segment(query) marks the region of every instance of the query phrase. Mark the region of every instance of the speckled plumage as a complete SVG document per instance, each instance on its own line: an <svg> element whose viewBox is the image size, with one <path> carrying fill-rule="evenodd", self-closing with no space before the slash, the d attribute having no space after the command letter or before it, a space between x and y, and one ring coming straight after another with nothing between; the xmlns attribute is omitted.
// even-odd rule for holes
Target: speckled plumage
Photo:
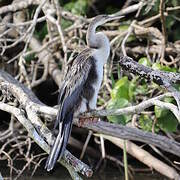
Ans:
<svg viewBox="0 0 180 180"><path fill-rule="evenodd" d="M67 72L61 87L60 91L59 100L60 107L61 109L64 104L64 100L66 100L66 98L72 96L74 92L75 93L76 95L77 96L70 100L73 107L69 107L69 108L75 110L73 111L78 111L82 98L84 98L88 101L92 98L93 94L93 89L92 84L97 80L96 63L96 59L92 56L93 50L89 48L88 48L84 50L73 60L71 67ZM77 91L78 91L76 94L75 92ZM61 111L63 110L62 108Z"/></svg>

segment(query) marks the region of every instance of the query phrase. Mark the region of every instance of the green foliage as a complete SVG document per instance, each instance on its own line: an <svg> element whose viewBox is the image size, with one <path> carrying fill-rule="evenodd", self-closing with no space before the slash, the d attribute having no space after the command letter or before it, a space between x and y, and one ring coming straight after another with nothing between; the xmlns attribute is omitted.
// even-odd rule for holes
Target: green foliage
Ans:
<svg viewBox="0 0 180 180"><path fill-rule="evenodd" d="M177 130L178 122L176 118L172 112L166 109L165 109L155 106L155 113L157 120L157 124L159 127L161 129L166 132L173 132Z"/></svg>
<svg viewBox="0 0 180 180"><path fill-rule="evenodd" d="M164 66L159 63L154 63L152 66L152 67L154 70L158 70L170 72L176 72L177 71L176 68L172 68L168 66Z"/></svg>
<svg viewBox="0 0 180 180"><path fill-rule="evenodd" d="M142 84L144 85L137 85L135 91L134 90L134 95L141 95L139 94L146 95L147 94L149 90L148 87L147 83Z"/></svg>
<svg viewBox="0 0 180 180"><path fill-rule="evenodd" d="M107 109L115 109L127 107L129 104L128 100L124 98L118 98L116 99L111 99L108 104ZM117 116L109 116L107 117L110 122L121 124L125 125L131 118L131 116L123 115L119 115Z"/></svg>
<svg viewBox="0 0 180 180"><path fill-rule="evenodd" d="M33 60L35 57L35 53L33 53L29 55L24 57L25 61L28 63L30 63L32 59Z"/></svg>
<svg viewBox="0 0 180 180"><path fill-rule="evenodd" d="M133 83L132 85L130 81L129 81L127 76L126 76L122 78L116 82L114 87L111 93L111 98L114 99L124 98L128 100L132 100L133 96Z"/></svg>
<svg viewBox="0 0 180 180"><path fill-rule="evenodd" d="M153 69L156 70L161 70L162 67L160 63L154 63L152 66Z"/></svg>
<svg viewBox="0 0 180 180"><path fill-rule="evenodd" d="M106 9L106 13L108 14L112 14L117 12L118 10L119 12L119 8L117 8L113 6L108 6Z"/></svg>
<svg viewBox="0 0 180 180"><path fill-rule="evenodd" d="M119 31L124 32L122 31L127 31L129 27L129 24L121 24L123 25L119 26L119 29L118 27Z"/></svg>
<svg viewBox="0 0 180 180"><path fill-rule="evenodd" d="M70 2L65 4L64 7L64 9L70 11L74 14L79 15L85 15L86 13L88 3L87 0L74 0Z"/></svg>
<svg viewBox="0 0 180 180"><path fill-rule="evenodd" d="M159 128L160 129L163 130L167 132L172 132L176 130L178 123L177 119L176 118L171 111L167 110L168 109L163 109L159 107L155 106L154 110L155 112L155 116L157 119L157 123L155 127L155 131L157 132ZM151 131L152 129L152 120L146 115L141 115L139 121L141 128L147 131ZM159 63L154 63L152 66L152 67L154 70L158 70L170 72L176 72L176 69L168 66L164 66ZM136 93L139 94L144 94L148 92L148 89L147 84L145 84L138 86L136 89ZM145 57L144 57L140 59L139 58L139 63L144 65L147 66L151 66L151 65L150 61ZM166 98L165 101L168 102L172 102L172 98Z"/></svg>
<svg viewBox="0 0 180 180"><path fill-rule="evenodd" d="M139 59L138 63L143 65L146 66L150 67L151 65L151 64L150 60L146 57L143 57Z"/></svg>
<svg viewBox="0 0 180 180"><path fill-rule="evenodd" d="M41 29L36 30L38 29L36 29L34 33L35 33L35 36L41 41L44 39L48 32L47 28L47 24L44 24Z"/></svg>
<svg viewBox="0 0 180 180"><path fill-rule="evenodd" d="M152 5L152 10L151 11L155 13L158 13L159 11L160 0L156 0L153 2L155 2L153 7Z"/></svg>
<svg viewBox="0 0 180 180"><path fill-rule="evenodd" d="M145 131L147 131L151 132L152 130L153 124L153 120L147 115L141 114L139 120L139 124L141 128ZM154 128L155 132L158 132L159 130L159 128L157 126L156 124Z"/></svg>
<svg viewBox="0 0 180 180"><path fill-rule="evenodd" d="M149 93L149 90L153 88L153 82L151 86L144 80L140 80L138 76L134 77L131 81L129 81L127 76L121 78L115 82L115 80L113 76L111 76L111 77L113 88L111 92L111 99L107 105L107 109L114 109L123 108L131 105L130 101L131 103L136 95L145 95ZM177 130L178 121L171 111L164 109L155 106L154 110L155 114L155 118L157 119L157 122L154 127L155 132L158 132L160 129L166 132L173 132ZM159 70L171 72L176 72L176 69L167 66L163 66L159 63L154 63L152 66L150 60L146 57L141 57L138 62L143 65L151 67L156 70ZM147 115L142 114L139 120L139 124L142 129L146 131L152 131L153 121L151 117ZM129 115L121 115L119 116L107 116L108 120L114 123L126 124L130 119L131 121L131 116ZM172 104L173 98L165 98L165 102L171 102ZM118 67L117 71L118 79L120 76L120 71Z"/></svg>
<svg viewBox="0 0 180 180"><path fill-rule="evenodd" d="M156 124L154 128L155 132L158 132L159 130L160 129L166 132L173 132L177 130L178 122L178 121L171 111L167 110L168 109L161 108L157 106L154 107L155 117L157 120ZM141 115L139 120L139 124L142 129L146 131L152 131L153 121L148 115ZM135 94L141 94L145 95L148 91L148 86L146 85L141 85L137 87L135 91ZM164 102L168 102L172 103L173 102L173 98L165 98Z"/></svg>
<svg viewBox="0 0 180 180"><path fill-rule="evenodd" d="M111 93L111 99L108 104L107 107L107 109L116 109L126 107L130 105L129 101L132 100L133 96L133 92L134 88L133 83L132 85L131 80L130 82L126 76L122 78L115 83ZM131 116L129 115L120 115L118 116L109 116L107 117L109 121L116 123L125 124L131 119Z"/></svg>
<svg viewBox="0 0 180 180"><path fill-rule="evenodd" d="M63 18L62 17L61 22L62 29L66 29L67 28L73 24L72 22Z"/></svg>
<svg viewBox="0 0 180 180"><path fill-rule="evenodd" d="M177 71L176 68L172 68L168 66L164 66L159 63L154 63L152 66L153 69L156 70L164 71L171 72L176 72Z"/></svg>
<svg viewBox="0 0 180 180"><path fill-rule="evenodd" d="M156 118L157 118L157 126L162 130L166 132L173 132L177 130L178 122L178 121L172 112L169 110L155 106L154 110ZM174 102L174 99L170 97L166 97L164 100L165 102L172 103Z"/></svg>
<svg viewBox="0 0 180 180"><path fill-rule="evenodd" d="M115 84L115 80L113 76L113 74L111 74L111 75L110 79L111 77L112 88L114 88Z"/></svg>
<svg viewBox="0 0 180 180"><path fill-rule="evenodd" d="M126 22L126 23L120 25L122 26L119 26L118 30L120 30L118 31L122 33L126 31L127 31L130 25L130 22ZM126 42L129 43L127 42L131 42L137 39L136 38L133 34L129 36L128 37L128 38Z"/></svg>
<svg viewBox="0 0 180 180"><path fill-rule="evenodd" d="M180 39L180 33L179 26L177 25L175 25L179 23L179 12L178 10L174 10L172 11L168 11L168 16L165 16L165 25L167 32L167 36L170 41L175 41ZM147 15L145 16L151 17L156 15L159 14L160 2L160 0L157 0L153 1L149 1L147 5L143 8L142 15ZM166 0L164 1L165 5L165 9L167 7L176 7L180 5L180 1L178 0ZM160 22L160 18L159 21L160 25L161 24ZM163 10L166 11L166 10L167 9Z"/></svg>

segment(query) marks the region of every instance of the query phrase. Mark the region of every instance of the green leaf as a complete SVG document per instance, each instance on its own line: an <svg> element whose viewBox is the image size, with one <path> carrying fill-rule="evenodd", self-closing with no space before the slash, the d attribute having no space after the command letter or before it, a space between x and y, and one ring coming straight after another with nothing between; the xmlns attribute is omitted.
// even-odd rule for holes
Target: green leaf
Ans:
<svg viewBox="0 0 180 180"><path fill-rule="evenodd" d="M173 37L174 42L175 41L180 39L180 32L179 28L175 28L177 29L173 30L173 35L172 33ZM171 32L172 32L172 31L171 30Z"/></svg>
<svg viewBox="0 0 180 180"><path fill-rule="evenodd" d="M171 68L168 66L162 66L161 70L163 71L172 72L176 72L176 68Z"/></svg>
<svg viewBox="0 0 180 180"><path fill-rule="evenodd" d="M178 4L179 0L171 0L172 5L174 6L178 6Z"/></svg>
<svg viewBox="0 0 180 180"><path fill-rule="evenodd" d="M110 5L105 9L107 10L105 10L107 14L112 14L117 12L118 10L119 12L119 8L114 7L116 6L110 6Z"/></svg>
<svg viewBox="0 0 180 180"><path fill-rule="evenodd" d="M71 11L72 8L73 10L75 2L68 2L70 3L66 3L64 6L64 9L70 11Z"/></svg>
<svg viewBox="0 0 180 180"><path fill-rule="evenodd" d="M130 80L129 87L129 100L132 101L135 95L135 91L137 87L136 86L135 82L132 80L131 82Z"/></svg>
<svg viewBox="0 0 180 180"><path fill-rule="evenodd" d="M61 22L62 29L65 29L72 25L72 22L63 18L62 17Z"/></svg>
<svg viewBox="0 0 180 180"><path fill-rule="evenodd" d="M98 98L97 104L101 106L102 105L104 104L104 101L100 98Z"/></svg>
<svg viewBox="0 0 180 180"><path fill-rule="evenodd" d="M170 31L172 26L174 25L175 21L175 19L173 17L169 16L167 16L165 20L166 27L168 30L169 31Z"/></svg>
<svg viewBox="0 0 180 180"><path fill-rule="evenodd" d="M129 100L131 99L129 91L130 81L129 83L128 76L127 78L126 76L122 78L116 82L114 87L111 93L111 97L112 99L116 99L123 98Z"/></svg>
<svg viewBox="0 0 180 180"><path fill-rule="evenodd" d="M154 63L152 66L152 67L154 70L158 70L170 72L176 72L176 68L171 68L168 66L164 66L159 63Z"/></svg>
<svg viewBox="0 0 180 180"><path fill-rule="evenodd" d="M126 42L133 42L131 41L136 40L136 37L134 35L130 35L127 40Z"/></svg>
<svg viewBox="0 0 180 180"><path fill-rule="evenodd" d="M138 63L143 65L146 66L150 67L151 65L151 64L150 60L146 57L143 57L139 59Z"/></svg>
<svg viewBox="0 0 180 180"><path fill-rule="evenodd" d="M140 126L143 130L151 132L152 130L153 122L151 118L147 115L145 115L141 114L139 120L139 124ZM157 132L159 131L159 129L155 124L155 130L154 128L155 132Z"/></svg>
<svg viewBox="0 0 180 180"><path fill-rule="evenodd" d="M107 107L107 109L116 109L120 108L127 107L129 104L128 100L123 98L118 98L120 99L111 99L108 104ZM117 116L109 116L107 117L110 122L121 124L125 125L131 118L131 116L129 115L119 115Z"/></svg>
<svg viewBox="0 0 180 180"><path fill-rule="evenodd" d="M119 26L119 30L121 31L125 31L128 30L129 26L129 24L121 24L123 25Z"/></svg>
<svg viewBox="0 0 180 180"><path fill-rule="evenodd" d="M122 78L121 77L121 73L122 75L120 65L118 63L117 67L117 71L118 79Z"/></svg>
<svg viewBox="0 0 180 180"><path fill-rule="evenodd" d="M64 9L70 11L74 14L79 15L85 15L88 4L89 3L85 0L79 0L71 2L65 4L64 7Z"/></svg>
<svg viewBox="0 0 180 180"><path fill-rule="evenodd" d="M152 9L153 12L158 13L159 12L159 8L160 0L157 0L153 2Z"/></svg>
<svg viewBox="0 0 180 180"><path fill-rule="evenodd" d="M112 73L111 74L111 78L112 88L114 88L115 84L115 80Z"/></svg>
<svg viewBox="0 0 180 180"><path fill-rule="evenodd" d="M148 91L148 87L147 83L142 84L144 85L138 85L135 89L135 95L140 94L145 95Z"/></svg>
<svg viewBox="0 0 180 180"><path fill-rule="evenodd" d="M178 122L178 121L172 112L166 109L158 107L159 106L155 106L155 115L157 119L157 124L160 128L166 132L173 132L177 130Z"/></svg>
<svg viewBox="0 0 180 180"><path fill-rule="evenodd" d="M35 53L33 53L29 55L24 57L25 61L28 63L30 63L32 59L33 60L35 57Z"/></svg>
<svg viewBox="0 0 180 180"><path fill-rule="evenodd" d="M44 24L41 29L37 31L36 29L35 31L35 35L38 39L42 41L44 39L48 32L47 28L47 24Z"/></svg>
<svg viewBox="0 0 180 180"><path fill-rule="evenodd" d="M153 69L156 70L161 70L162 66L161 67L160 63L154 63L152 66Z"/></svg>

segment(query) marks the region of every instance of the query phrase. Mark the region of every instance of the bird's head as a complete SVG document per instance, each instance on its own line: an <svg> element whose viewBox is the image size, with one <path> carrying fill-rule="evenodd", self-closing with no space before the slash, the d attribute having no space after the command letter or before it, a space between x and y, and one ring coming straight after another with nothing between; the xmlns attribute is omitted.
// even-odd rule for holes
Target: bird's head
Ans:
<svg viewBox="0 0 180 180"><path fill-rule="evenodd" d="M92 21L92 24L96 24L96 26L99 26L105 24L107 22L118 19L122 18L124 16L120 16L116 15L117 16L113 15L100 15L96 16Z"/></svg>

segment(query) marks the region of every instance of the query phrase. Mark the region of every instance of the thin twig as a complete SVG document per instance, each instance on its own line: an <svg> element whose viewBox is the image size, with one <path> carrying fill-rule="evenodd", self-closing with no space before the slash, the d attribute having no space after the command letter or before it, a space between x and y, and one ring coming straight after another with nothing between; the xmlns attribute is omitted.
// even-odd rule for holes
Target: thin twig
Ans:
<svg viewBox="0 0 180 180"><path fill-rule="evenodd" d="M160 18L162 26L163 42L162 40L163 45L162 43L161 59L159 60L164 61L165 52L167 37L166 29L165 20L164 12L165 8L165 1L164 0L160 0L159 10L160 14Z"/></svg>

